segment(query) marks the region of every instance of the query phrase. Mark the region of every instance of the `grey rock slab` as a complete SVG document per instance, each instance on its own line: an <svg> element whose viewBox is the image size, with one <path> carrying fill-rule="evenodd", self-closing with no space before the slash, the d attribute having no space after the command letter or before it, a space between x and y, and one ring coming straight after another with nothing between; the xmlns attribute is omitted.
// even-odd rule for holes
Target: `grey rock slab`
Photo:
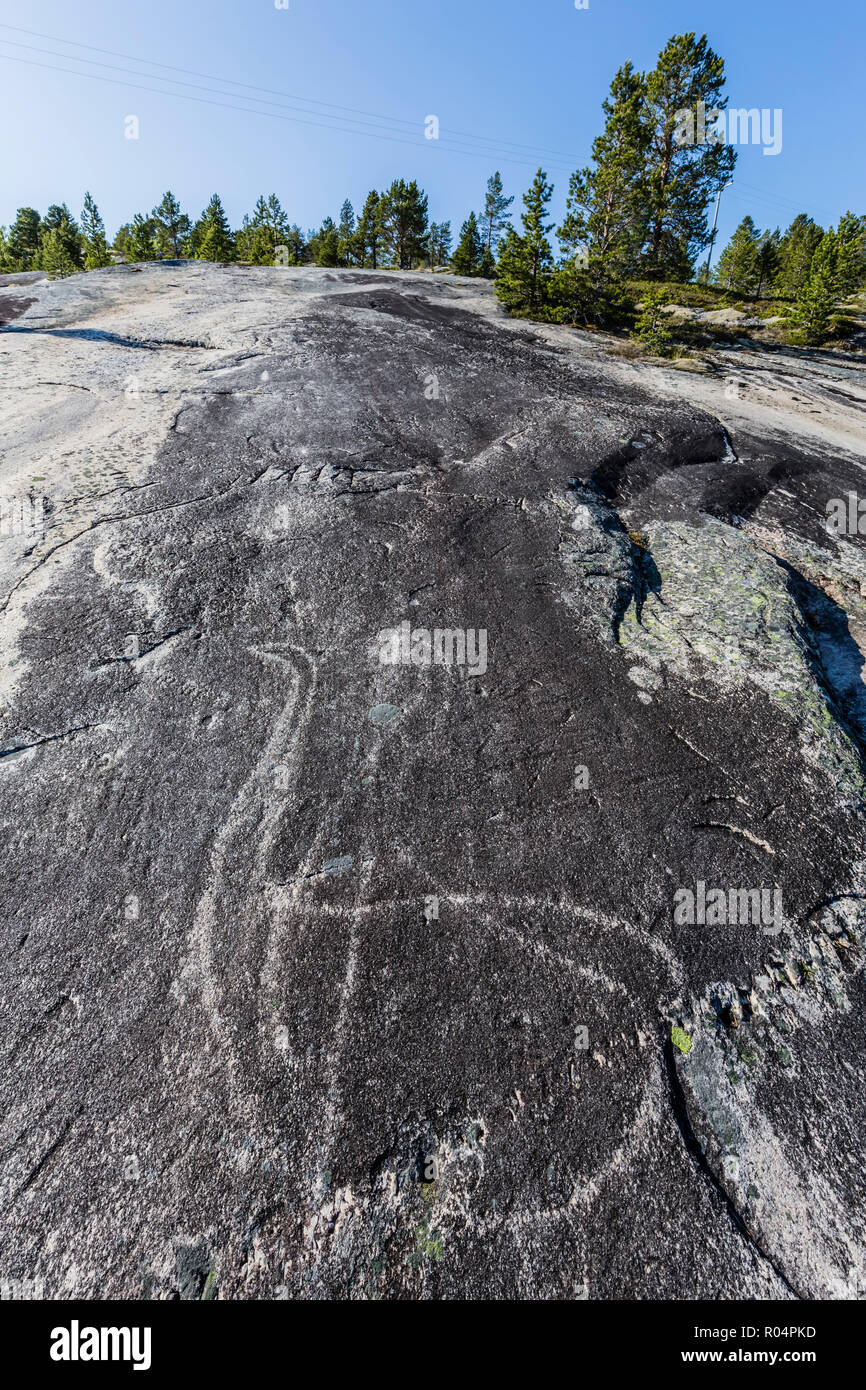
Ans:
<svg viewBox="0 0 866 1390"><path fill-rule="evenodd" d="M117 268L25 289L34 302L0 332L0 396L7 441L0 491L42 488L46 523L37 533L0 538L0 803L3 900L0 1212L5 1278L42 1278L48 1298L602 1298L854 1297L863 1280L862 741L859 698L862 540L826 537L822 501L859 481L863 460L780 428L733 427L640 368L623 369L583 335L507 320L481 283L440 275L222 267L193 263ZM785 926L679 924L674 894L697 884L780 891ZM409 661L382 661L381 634L410 626ZM693 1040L688 1053L672 1046L674 1026Z"/></svg>

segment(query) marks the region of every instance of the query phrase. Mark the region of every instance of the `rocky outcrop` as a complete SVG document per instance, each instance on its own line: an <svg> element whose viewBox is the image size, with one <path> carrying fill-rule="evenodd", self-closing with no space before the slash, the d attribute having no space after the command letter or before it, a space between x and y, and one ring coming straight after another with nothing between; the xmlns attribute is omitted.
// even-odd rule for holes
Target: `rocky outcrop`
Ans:
<svg viewBox="0 0 866 1390"><path fill-rule="evenodd" d="M244 1298L857 1298L866 1276L863 1192L863 540L826 532L825 504L862 484L862 386L814 364L766 359L779 387L773 410L724 388L725 357L700 377L610 358L598 338L505 319L485 286L447 276L192 265L126 266L8 291L31 301L0 330L7 530L0 541L0 791L4 900L1 1176L5 1278L42 1280L47 1297ZM822 402L805 424L795 395Z"/></svg>

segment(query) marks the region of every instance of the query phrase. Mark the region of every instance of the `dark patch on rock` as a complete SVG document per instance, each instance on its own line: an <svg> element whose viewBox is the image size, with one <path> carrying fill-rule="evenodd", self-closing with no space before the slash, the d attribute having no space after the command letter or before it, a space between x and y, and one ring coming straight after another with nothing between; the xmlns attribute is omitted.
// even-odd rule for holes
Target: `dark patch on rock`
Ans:
<svg viewBox="0 0 866 1390"><path fill-rule="evenodd" d="M36 301L32 298L28 298L24 296L0 296L0 327L22 316L31 305Z"/></svg>
<svg viewBox="0 0 866 1390"><path fill-rule="evenodd" d="M145 478L105 498L72 540L50 528L3 599L19 663L6 673L0 767L4 924L3 1178L14 1195L0 1216L12 1276L43 1276L48 1296L120 1296L145 1286L151 1297L475 1298L851 1297L863 1270L862 980L858 952L863 900L862 768L843 656L856 666L859 543L815 538L813 503L852 477L852 459L774 439L729 438L708 413L629 385L599 362L465 308L446 309L418 276L360 294L323 293L320 273L260 272L298 311L208 354L208 375L172 349L184 395ZM152 354L129 353L143 328L102 327L99 305L160 283L146 266L141 280L54 287L40 342L123 362L165 363L166 342L190 341L190 317L155 316ZM697 884L779 889L786 913L778 931L677 921L673 895ZM382 633L485 632L484 661L382 660ZM258 276L197 265L183 271L198 294L248 295ZM812 1194L792 1212L801 1236L791 1239L784 1190ZM671 1025L689 1034L689 1052L671 1053ZM32 335L6 339L11 350L38 350Z"/></svg>

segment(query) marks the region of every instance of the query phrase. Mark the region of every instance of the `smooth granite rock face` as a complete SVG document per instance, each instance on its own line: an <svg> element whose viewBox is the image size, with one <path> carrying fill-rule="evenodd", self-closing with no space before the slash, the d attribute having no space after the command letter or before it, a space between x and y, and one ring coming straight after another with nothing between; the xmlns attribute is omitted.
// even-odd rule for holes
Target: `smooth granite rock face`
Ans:
<svg viewBox="0 0 866 1390"><path fill-rule="evenodd" d="M0 285L0 775L3 1063L0 1073L0 1279L37 1282L48 1298L856 1298L866 1291L863 978L866 563L862 537L828 532L826 502L864 488L863 367L848 360L838 404L832 362L743 354L743 393L725 393L727 357L701 377L613 358L599 338L507 320L486 285L449 276L166 263ZM777 373L772 408L755 395Z"/></svg>

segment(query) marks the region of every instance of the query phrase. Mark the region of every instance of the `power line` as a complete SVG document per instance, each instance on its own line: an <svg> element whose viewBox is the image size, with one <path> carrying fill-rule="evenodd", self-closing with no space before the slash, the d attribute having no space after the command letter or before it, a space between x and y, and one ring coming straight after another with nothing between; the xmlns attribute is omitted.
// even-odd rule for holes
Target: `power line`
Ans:
<svg viewBox="0 0 866 1390"><path fill-rule="evenodd" d="M757 188L738 179L736 184L740 189L744 189L754 197L769 203L774 203L783 208L787 208L796 214L803 211L803 204L799 201L790 199L786 196L774 193L768 190ZM826 206L819 209L822 213L827 214L829 210Z"/></svg>
<svg viewBox="0 0 866 1390"><path fill-rule="evenodd" d="M225 92L196 83L182 82L178 79L161 77L155 74L142 73L114 64L102 63L96 60L80 58L73 55L62 55L36 46L0 39L0 43L25 49L50 56L109 69L137 77L143 77L177 86L184 86L216 95L230 97L238 101L257 102L261 105L278 106L284 109L307 111L305 107L294 106L265 98L243 96L237 93ZM350 129L354 126L369 126L371 122L354 120L348 123ZM325 120L346 122L348 118L324 116ZM159 89L145 88L163 95L179 95L173 92L164 92ZM323 125L322 128L343 130L345 126ZM85 71L76 73L81 76L95 76ZM238 111L252 109L254 113L256 108L238 107ZM415 121L412 125L416 133L419 125ZM380 125L373 125L373 129L380 130ZM268 112L258 112L258 114L272 114ZM320 116L324 113L312 113ZM15 55L0 55L10 57ZM73 72L77 70L65 70Z"/></svg>
<svg viewBox="0 0 866 1390"><path fill-rule="evenodd" d="M794 217L806 211L802 205L793 204L789 207L777 205L770 199L761 194L747 190L737 192L731 195L742 202L752 206L757 205L767 212L781 218L793 221ZM744 186L740 185L740 190Z"/></svg>
<svg viewBox="0 0 866 1390"><path fill-rule="evenodd" d="M419 148L421 139L406 138L406 132L390 129L401 126L417 130L419 123L314 99L296 97L289 93L199 72L81 43L0 22L0 28L113 57L120 57L138 64L199 77L269 95L248 97L241 93L227 92L174 78L139 71L0 38L0 43L91 66L106 68L133 76L210 93L210 97L197 97L181 91L167 91L140 83L123 81L91 72L65 68L5 54L0 55L10 61L145 91L155 95L174 97L254 115L271 117L338 133L358 135ZM479 158L483 157L526 167L536 162L507 152L511 150L529 150L533 155L552 154L557 158L570 159L566 154L504 140L497 145L489 138L455 130L452 134L425 144L435 144L447 153ZM741 201L761 204L778 215L793 216L802 211L802 205L786 197L755 188L737 179L733 196ZM551 172L565 176L571 174L574 164L566 166L547 164ZM305 115L281 115L277 112L257 108L262 106L276 106ZM212 100L214 96L232 98L237 101L258 103L259 107ZM311 110L313 106L327 107L332 111L350 113L339 116ZM494 145L493 149L466 147L466 140L479 145ZM271 100L271 96L289 97L288 102Z"/></svg>
<svg viewBox="0 0 866 1390"><path fill-rule="evenodd" d="M120 86L146 91L159 96L167 96L245 113L333 131L337 133L358 135L369 138L410 145L417 150L421 142L395 136L355 129L350 126L328 125L323 122L235 105L181 92L162 91L146 85L108 77L99 74L79 71L5 54L0 54L5 60ZM449 154L491 159L491 151L461 149L441 140L423 142L437 145ZM533 166L534 161L499 152L496 161L524 166ZM553 172L567 175L570 170L554 168ZM75 59L71 61L89 61ZM152 80L167 80L156 78Z"/></svg>
<svg viewBox="0 0 866 1390"><path fill-rule="evenodd" d="M49 35L0 22L0 28L26 34L30 37L40 37L56 43L97 52L152 67L156 67L234 86L239 86L251 91L286 97L299 104L297 108L312 114L325 114L308 111L311 106L321 106L359 116L369 117L374 120L417 129L417 122L343 106L312 98L302 98L278 89L270 89L230 78L208 74L131 55ZM572 161L573 157L567 153L501 139L497 140L454 129L453 135L459 138L491 145L498 151L506 147ZM116 65L100 64L93 60L76 58L75 55L57 54L25 44L20 44L10 40L0 40L10 45L50 54L55 57L81 62L89 62L96 66L116 67ZM155 80L170 81L175 79L163 79L154 74L136 72L132 75L150 77ZM176 85L192 86L197 84L176 82ZM220 93L229 96L241 96L234 93ZM124 72L129 69L116 69Z"/></svg>

